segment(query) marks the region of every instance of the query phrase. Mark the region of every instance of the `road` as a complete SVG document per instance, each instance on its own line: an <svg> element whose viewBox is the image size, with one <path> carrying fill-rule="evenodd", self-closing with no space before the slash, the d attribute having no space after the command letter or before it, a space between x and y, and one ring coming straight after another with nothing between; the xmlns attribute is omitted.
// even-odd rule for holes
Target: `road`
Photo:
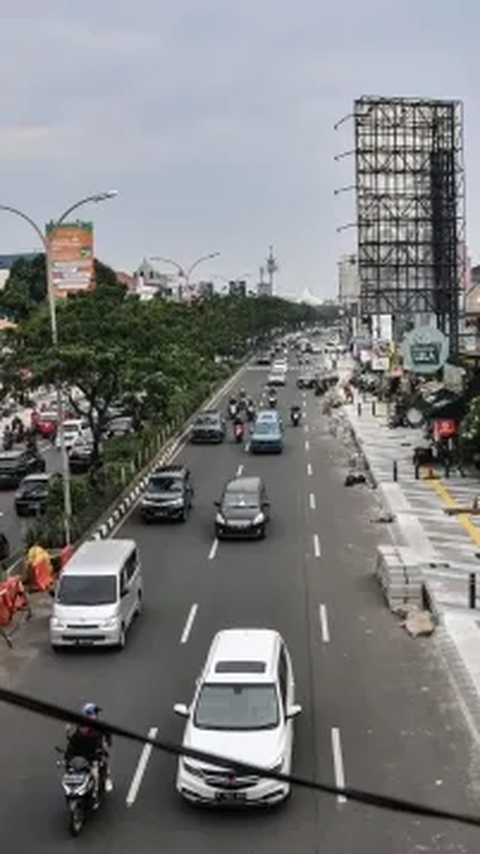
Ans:
<svg viewBox="0 0 480 854"><path fill-rule="evenodd" d="M173 703L188 701L214 632L228 626L271 626L283 633L292 654L302 712L297 725L295 771L305 776L354 786L473 812L478 795L478 763L475 750L435 653L433 640L410 640L383 604L373 577L375 547L385 532L369 521L375 514L372 493L343 488L346 451L329 436L314 395L293 390L294 371L287 387L279 392L284 413L293 400L302 400L305 424L296 429L286 426L286 449L281 457L252 457L231 442L217 447L186 446L180 456L192 469L196 487L196 505L187 525L143 527L134 512L116 535L135 538L141 550L147 597L145 614L134 628L125 652L51 654L45 637L15 683L20 689L75 706L90 699L103 705L111 719L146 733L154 726L165 739L179 740L182 724L172 713ZM0 711L1 732L0 825L7 854L68 854L81 848L86 854L174 852L204 854L228 850L230 854L354 853L478 852L480 831L380 812L298 790L283 808L251 815L197 811L182 804L174 792L174 762L155 752L132 791L140 750L120 741L114 748L115 793L78 841L69 840L52 745L63 742L59 725L2 707ZM240 469L264 476L270 494L273 518L269 535L264 542L212 544L213 503L225 481ZM256 395L265 381L266 371L251 370L240 383Z"/></svg>

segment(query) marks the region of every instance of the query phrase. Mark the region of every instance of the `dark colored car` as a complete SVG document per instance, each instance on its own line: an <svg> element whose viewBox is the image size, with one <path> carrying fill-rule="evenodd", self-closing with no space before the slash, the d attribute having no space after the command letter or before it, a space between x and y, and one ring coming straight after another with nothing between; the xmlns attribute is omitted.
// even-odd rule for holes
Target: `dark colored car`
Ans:
<svg viewBox="0 0 480 854"><path fill-rule="evenodd" d="M215 531L217 539L231 538L264 538L270 517L270 507L265 486L260 477L239 477L227 483L220 500L214 503L218 510L215 521Z"/></svg>
<svg viewBox="0 0 480 854"><path fill-rule="evenodd" d="M271 362L271 357L269 353L262 353L257 356L256 363L259 366L270 366Z"/></svg>
<svg viewBox="0 0 480 854"><path fill-rule="evenodd" d="M110 420L105 431L107 437L109 438L133 434L135 431L134 419L130 416L126 415L117 415Z"/></svg>
<svg viewBox="0 0 480 854"><path fill-rule="evenodd" d="M83 439L78 439L68 452L69 466L72 474L81 474L89 471L93 464L93 451L94 449L93 442ZM101 456L101 447L100 450L100 458Z"/></svg>
<svg viewBox="0 0 480 854"><path fill-rule="evenodd" d="M18 516L42 515L46 510L49 493L52 485L60 479L60 475L49 473L40 473L29 475L23 479L15 496L15 509Z"/></svg>
<svg viewBox="0 0 480 854"><path fill-rule="evenodd" d="M298 377L297 382L297 388L302 389L311 389L315 388L316 382L316 378L314 374L303 374Z"/></svg>
<svg viewBox="0 0 480 854"><path fill-rule="evenodd" d="M193 488L191 476L189 469L183 465L160 466L150 475L145 492L142 498L140 508L143 521L148 522L158 520L177 520L185 522L193 503Z"/></svg>
<svg viewBox="0 0 480 854"><path fill-rule="evenodd" d="M224 441L226 433L225 423L221 414L217 411L205 411L197 417L192 426L189 440L193 443L220 443Z"/></svg>
<svg viewBox="0 0 480 854"><path fill-rule="evenodd" d="M45 461L38 452L32 449L28 449L3 451L0 452L0 488L17 488L25 477L30 474L44 472L46 468Z"/></svg>

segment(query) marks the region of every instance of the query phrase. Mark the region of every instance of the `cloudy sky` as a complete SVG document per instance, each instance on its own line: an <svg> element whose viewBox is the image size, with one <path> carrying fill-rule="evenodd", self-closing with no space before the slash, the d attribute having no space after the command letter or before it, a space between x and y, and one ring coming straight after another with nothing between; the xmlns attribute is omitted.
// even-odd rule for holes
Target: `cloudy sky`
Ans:
<svg viewBox="0 0 480 854"><path fill-rule="evenodd" d="M84 213L95 218L97 255L117 268L132 270L145 255L164 255L187 265L203 254L219 250L222 256L204 269L204 274L230 277L257 272L272 242L281 267L277 282L280 293L300 293L306 287L319 296L333 295L336 285L336 260L340 253L355 248L355 231L336 234L336 227L354 219L354 196L333 197L334 188L353 181L353 161L335 165L333 155L352 147L353 127L348 123L335 133L332 125L351 110L353 98L366 94L460 98L465 100L469 243L474 260L480 257L480 81L478 51L480 5L474 0L396 0L335 0L139 0L2 0L0 11L0 203L20 207L41 223L63 211L70 202L97 190L118 188L119 197ZM29 228L5 213L1 216L0 252L33 250L37 244Z"/></svg>

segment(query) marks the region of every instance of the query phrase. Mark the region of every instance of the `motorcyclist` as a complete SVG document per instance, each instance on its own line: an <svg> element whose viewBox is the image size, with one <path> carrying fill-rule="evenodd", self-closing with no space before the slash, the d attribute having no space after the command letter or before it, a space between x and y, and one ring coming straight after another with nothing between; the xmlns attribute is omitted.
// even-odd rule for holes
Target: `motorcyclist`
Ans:
<svg viewBox="0 0 480 854"><path fill-rule="evenodd" d="M235 397L231 397L229 401L228 407L228 411L231 418L233 418L237 415L238 409L238 405L237 401Z"/></svg>
<svg viewBox="0 0 480 854"><path fill-rule="evenodd" d="M94 782L94 809L98 808L99 800L100 766L103 762L105 770L105 787L107 791L111 791L113 787L108 764L109 749L111 745L111 738L86 722L84 725L79 725L72 732L67 726L67 747L65 753L65 760L67 764L75 757L82 757L89 762ZM83 706L81 712L84 717L93 721L97 720L101 709L95 703L88 703Z"/></svg>
<svg viewBox="0 0 480 854"><path fill-rule="evenodd" d="M246 407L247 417L249 421L252 421L255 415L255 413L256 409L254 400L250 397L247 402Z"/></svg>
<svg viewBox="0 0 480 854"><path fill-rule="evenodd" d="M13 445L13 435L10 427L6 426L3 433L3 449L7 451L12 449Z"/></svg>
<svg viewBox="0 0 480 854"><path fill-rule="evenodd" d="M290 415L292 423L298 422L300 420L301 414L301 407L297 404L293 404L290 409Z"/></svg>

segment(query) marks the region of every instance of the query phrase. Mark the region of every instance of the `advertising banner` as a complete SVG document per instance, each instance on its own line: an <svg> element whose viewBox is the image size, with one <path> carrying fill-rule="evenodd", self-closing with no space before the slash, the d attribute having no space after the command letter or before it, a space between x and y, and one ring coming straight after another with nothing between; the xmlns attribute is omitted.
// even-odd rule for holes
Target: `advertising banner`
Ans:
<svg viewBox="0 0 480 854"><path fill-rule="evenodd" d="M63 223L56 228L55 223L49 223L46 227L46 233L49 244L49 250L54 288L59 296L94 288L94 274L93 223L79 222L73 223Z"/></svg>

